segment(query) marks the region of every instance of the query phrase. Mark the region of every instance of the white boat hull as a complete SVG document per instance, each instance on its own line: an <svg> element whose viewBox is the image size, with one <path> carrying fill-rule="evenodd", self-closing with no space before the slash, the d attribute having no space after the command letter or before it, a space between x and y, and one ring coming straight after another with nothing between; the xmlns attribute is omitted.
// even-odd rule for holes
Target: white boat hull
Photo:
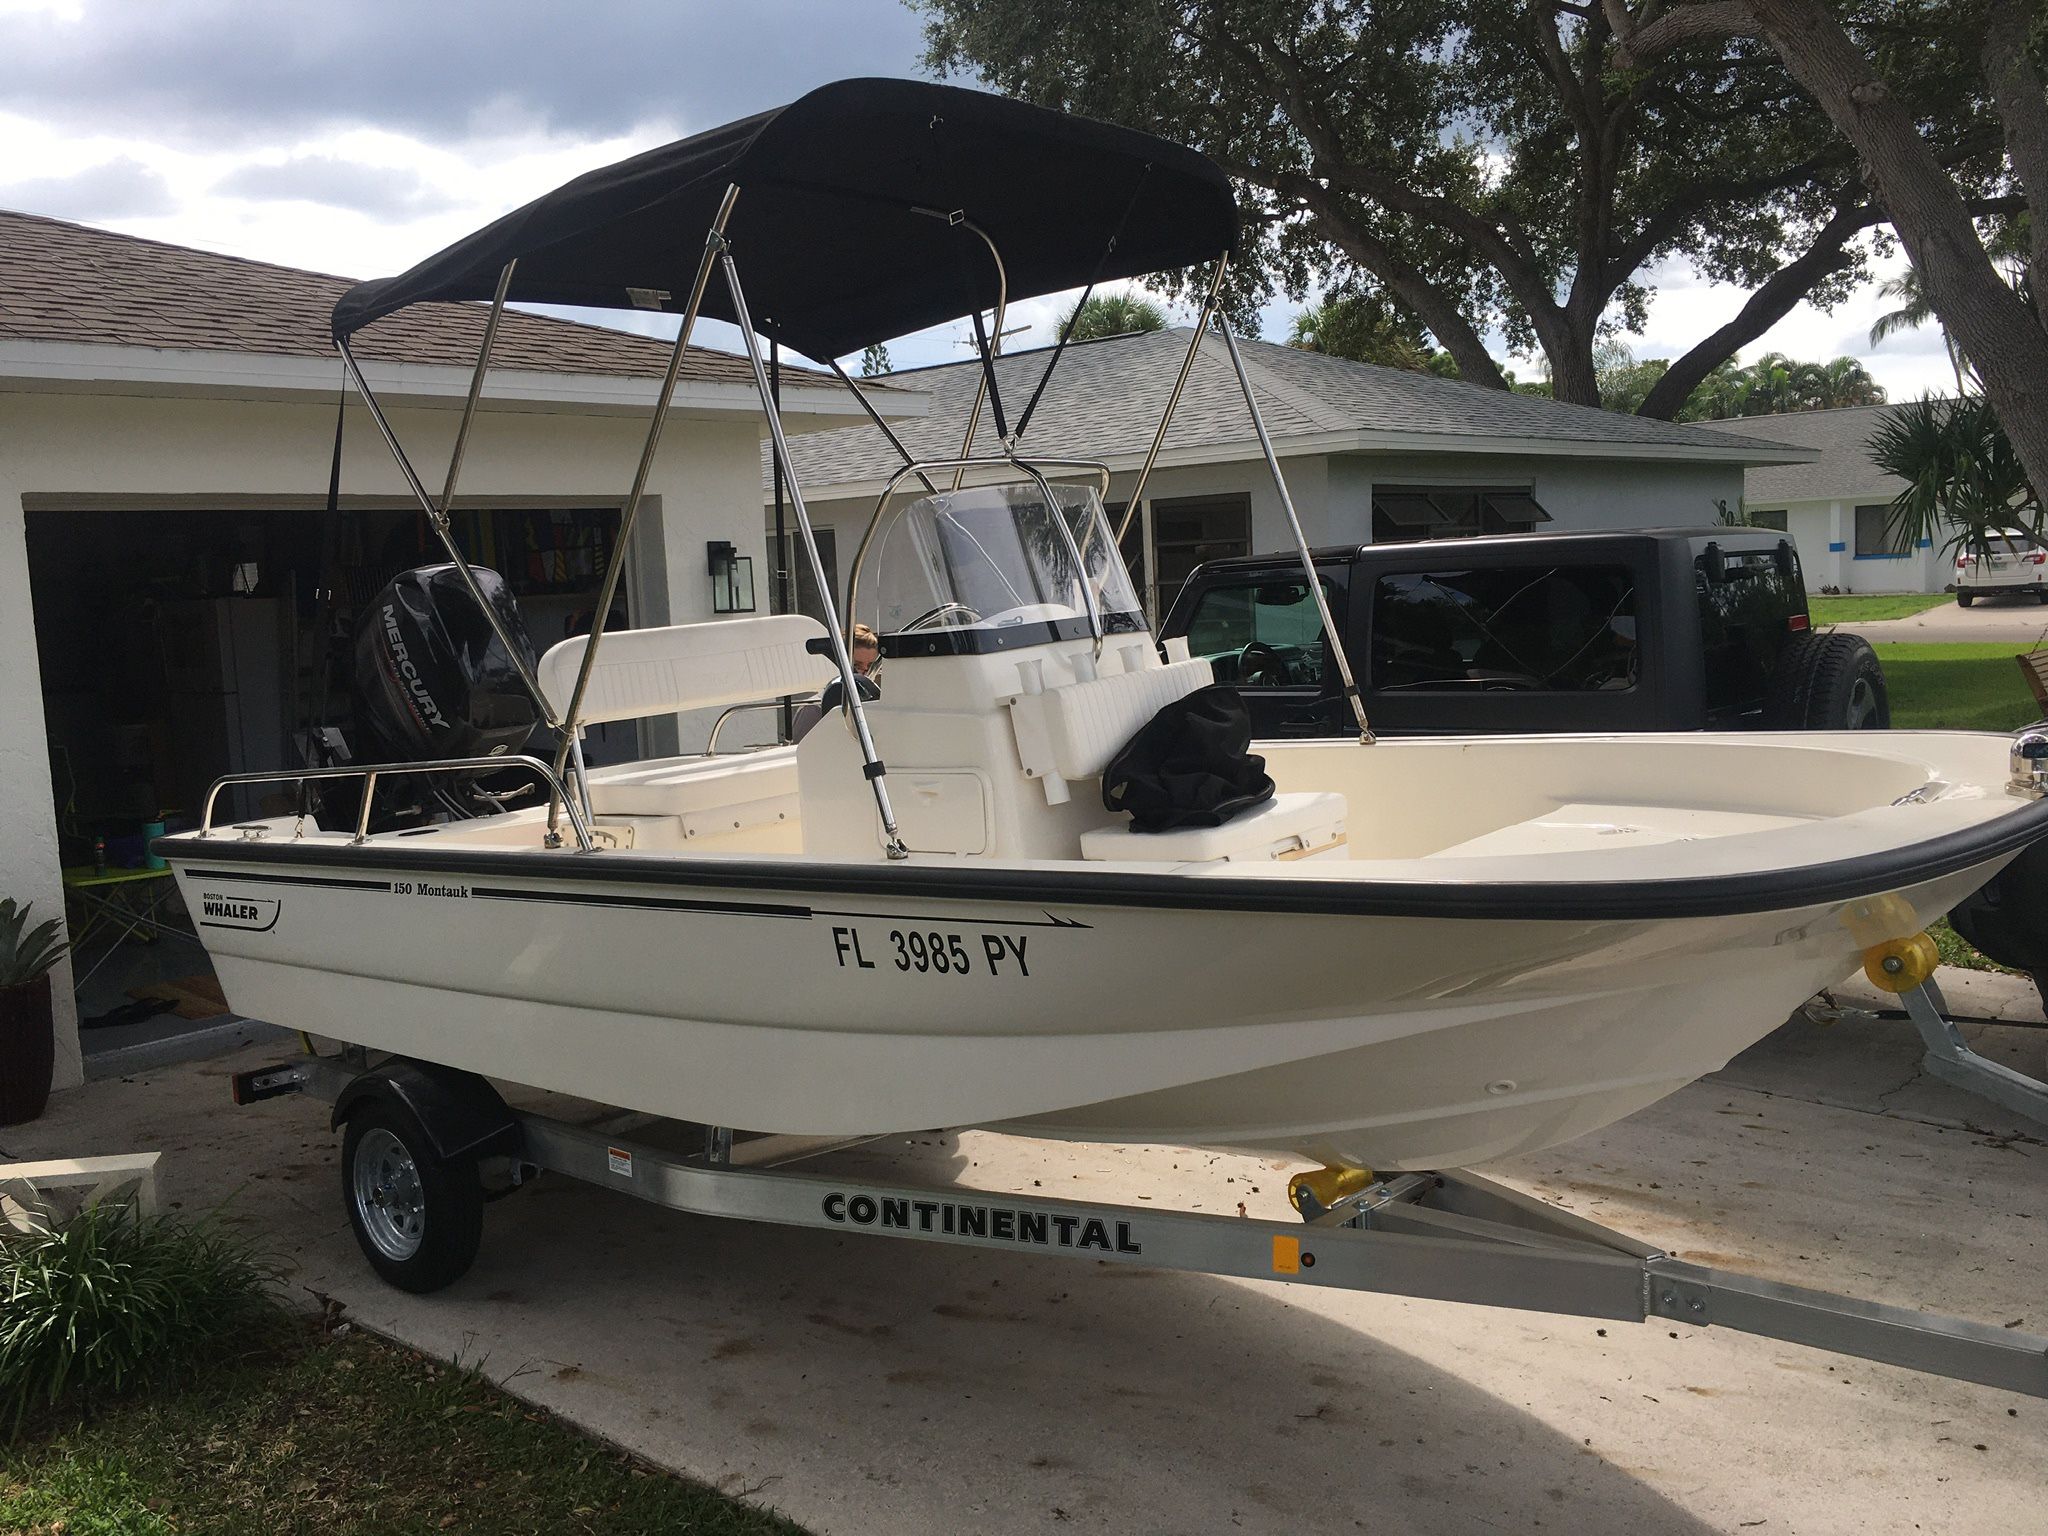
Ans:
<svg viewBox="0 0 2048 1536"><path fill-rule="evenodd" d="M969 899L915 900L693 884L566 879L540 872L465 878L433 867L364 870L347 860L208 861L201 848L177 872L236 1010L339 1039L654 1114L763 1131L844 1136L998 1122L1074 1138L1264 1148L1382 1169L1450 1167L1565 1140L1616 1119L1721 1065L1855 965L1860 943L1843 927L1841 902L1691 919L1516 921ZM1997 859L1902 891L1917 927L1984 882Z"/></svg>

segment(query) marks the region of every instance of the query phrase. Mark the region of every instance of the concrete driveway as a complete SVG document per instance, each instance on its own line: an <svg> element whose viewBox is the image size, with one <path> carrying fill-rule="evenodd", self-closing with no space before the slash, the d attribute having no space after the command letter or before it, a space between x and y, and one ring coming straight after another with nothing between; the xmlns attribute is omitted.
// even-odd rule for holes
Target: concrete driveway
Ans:
<svg viewBox="0 0 2048 1536"><path fill-rule="evenodd" d="M228 1072L285 1053L279 1045L75 1091L38 1124L0 1131L0 1150L18 1157L162 1148L165 1194L191 1211L221 1203L295 1262L301 1285L339 1298L364 1325L482 1367L517 1391L656 1461L762 1501L825 1533L1269 1531L1411 1533L1554 1529L1603 1536L1707 1532L2048 1532L2048 1404L1733 1334L1493 1311L675 1216L612 1193L550 1179L491 1208L479 1266L447 1293L409 1298L374 1281L349 1236L324 1106L290 1099L239 1111L227 1106ZM1486 1171L1704 1262L2048 1333L2048 1147L1987 1106L1923 1078L1907 1027L1853 1015L1826 1026L1799 1019L1726 1070L1596 1137ZM1004 1188L1281 1214L1285 1168L1258 1160L1165 1149L1077 1149L977 1132L905 1139L841 1157L840 1167ZM1994 1026L1983 1045L1996 1058L2040 1073L2044 1034ZM2009 984L1988 1004L1962 988L1959 1010L2039 1012Z"/></svg>
<svg viewBox="0 0 2048 1536"><path fill-rule="evenodd" d="M1932 643L1961 642L2011 644L2018 650L2033 648L2048 639L2048 611L2029 594L1979 598L1969 609L1962 608L1951 599L1940 605L1905 618L1865 623L1845 623L1831 627L1861 635L1873 643L1894 642Z"/></svg>

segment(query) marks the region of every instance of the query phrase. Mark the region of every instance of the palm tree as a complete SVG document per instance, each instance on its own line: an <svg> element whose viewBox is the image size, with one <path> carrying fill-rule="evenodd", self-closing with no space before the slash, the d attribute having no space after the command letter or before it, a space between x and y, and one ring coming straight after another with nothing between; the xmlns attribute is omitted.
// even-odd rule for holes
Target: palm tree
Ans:
<svg viewBox="0 0 2048 1536"><path fill-rule="evenodd" d="M1318 304L1308 306L1295 316L1286 345L1296 349L1411 371L1431 371L1432 350L1419 323L1377 292L1346 292L1329 294Z"/></svg>
<svg viewBox="0 0 2048 1536"><path fill-rule="evenodd" d="M1821 366L1815 410L1886 404L1887 394L1883 387L1878 385L1860 360L1844 356Z"/></svg>
<svg viewBox="0 0 2048 1536"><path fill-rule="evenodd" d="M1942 549L1956 548L1987 555L1991 533L2020 526L2039 534L2045 508L1987 401L1977 393L1953 399L1931 397L1894 407L1883 414L1867 445L1874 466L1908 483L1891 504L1891 528L1903 543L1939 539Z"/></svg>
<svg viewBox="0 0 2048 1536"><path fill-rule="evenodd" d="M1899 302L1899 307L1879 316L1869 332L1870 342L1876 346L1893 335L1916 329L1937 318L1917 270L1909 266L1903 273L1882 283L1878 289L1881 297ZM1959 348L1943 326L1942 339L1956 379L1958 394L1966 392L1966 363Z"/></svg>
<svg viewBox="0 0 2048 1536"><path fill-rule="evenodd" d="M1066 312L1060 319L1060 333L1064 335L1071 324L1073 341L1085 341L1138 332L1155 332L1166 328L1166 314L1159 304L1138 294L1120 292L1095 295Z"/></svg>

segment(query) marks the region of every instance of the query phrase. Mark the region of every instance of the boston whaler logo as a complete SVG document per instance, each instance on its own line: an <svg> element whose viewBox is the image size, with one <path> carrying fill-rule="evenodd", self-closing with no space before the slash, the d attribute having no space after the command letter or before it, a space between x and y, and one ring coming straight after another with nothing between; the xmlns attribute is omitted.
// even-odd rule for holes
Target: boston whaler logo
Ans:
<svg viewBox="0 0 2048 1536"><path fill-rule="evenodd" d="M199 922L203 926L266 932L275 927L281 903L276 899L229 896L203 890L200 896Z"/></svg>
<svg viewBox="0 0 2048 1536"><path fill-rule="evenodd" d="M382 614L387 643L391 656L391 664L398 678L423 717L424 723L436 729L446 729L446 722L410 657L395 616L395 605L385 604Z"/></svg>

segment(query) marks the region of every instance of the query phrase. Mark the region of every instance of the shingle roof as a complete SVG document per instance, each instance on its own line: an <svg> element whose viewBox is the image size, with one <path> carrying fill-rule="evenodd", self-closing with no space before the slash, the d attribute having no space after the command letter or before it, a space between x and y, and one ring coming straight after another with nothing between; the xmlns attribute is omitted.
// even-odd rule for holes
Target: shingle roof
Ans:
<svg viewBox="0 0 2048 1536"><path fill-rule="evenodd" d="M0 337L204 351L333 356L328 316L350 279L154 241L35 215L0 210ZM672 347L657 339L530 313L507 311L494 346L493 366L550 372L628 376L660 375L667 365ZM365 329L353 345L364 360L472 366L486 315L482 306L439 303L416 306ZM749 364L733 354L692 347L681 376L696 381L751 383Z"/></svg>
<svg viewBox="0 0 2048 1536"><path fill-rule="evenodd" d="M1492 438L1580 444L1624 459L1646 450L1667 458L1688 448L1720 460L1745 447L1777 453L1778 445L1472 385L1438 377L1332 358L1275 344L1239 342L1275 440L1360 432L1412 438ZM1142 453L1149 444L1190 337L1181 328L1116 337L1069 347L1030 425L1027 442L1039 455L1107 457ZM1251 423L1221 341L1211 337L1200 351L1168 435L1166 449L1254 441ZM939 458L957 452L979 375L972 360L891 374L888 382L930 394L930 413L897 429L912 453ZM884 478L901 462L871 426L807 434L790 444L800 481L808 489ZM994 371L1012 425L1047 366L1049 348L999 358ZM993 447L992 418L985 407L978 445Z"/></svg>
<svg viewBox="0 0 2048 1536"><path fill-rule="evenodd" d="M1815 452L1819 456L1810 463L1750 467L1745 474L1745 500L1753 505L1819 499L1889 501L1905 488L1905 481L1882 472L1870 460L1867 443L1885 406L1865 406L1698 423L1706 429L1774 440Z"/></svg>

